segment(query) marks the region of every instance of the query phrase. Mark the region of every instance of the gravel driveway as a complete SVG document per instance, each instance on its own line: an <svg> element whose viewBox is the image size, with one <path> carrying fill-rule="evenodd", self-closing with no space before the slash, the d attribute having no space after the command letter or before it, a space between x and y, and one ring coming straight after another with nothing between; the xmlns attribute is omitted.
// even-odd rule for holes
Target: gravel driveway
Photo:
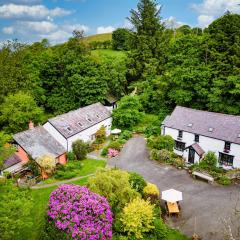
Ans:
<svg viewBox="0 0 240 240"><path fill-rule="evenodd" d="M116 166L125 170L138 172L139 174L143 175L146 180L157 185L161 191L171 188L182 191L183 193L183 202L181 202L182 212L179 218L172 217L167 219L168 223L172 226L179 229L188 236L192 236L195 230L205 240L220 240L224 239L224 226L222 219L229 219L233 220L231 224L234 234L237 230L237 224L240 228L240 216L237 218L234 214L237 205L240 205L240 201L237 200L240 196L240 186L229 186L227 187L211 185L201 181L192 179L188 173L184 170L178 170L174 167L162 165L156 162L149 160L149 155L146 146L146 142L143 137L135 137L127 142L118 158L112 159L108 162L109 166ZM194 227L195 223L196 218L196 228Z"/></svg>

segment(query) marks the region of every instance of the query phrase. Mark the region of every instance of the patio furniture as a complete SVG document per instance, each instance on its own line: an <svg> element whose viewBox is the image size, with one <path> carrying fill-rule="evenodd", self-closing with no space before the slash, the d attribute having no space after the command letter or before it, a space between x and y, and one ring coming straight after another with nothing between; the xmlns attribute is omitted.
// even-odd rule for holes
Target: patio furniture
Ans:
<svg viewBox="0 0 240 240"><path fill-rule="evenodd" d="M183 197L182 199L182 192L178 191L174 189L168 189L170 190L163 191L162 194L162 199L166 201L171 203L175 203L179 201L182 201Z"/></svg>
<svg viewBox="0 0 240 240"><path fill-rule="evenodd" d="M214 182L214 178L211 176L209 174L196 171L195 170L192 174L194 178L199 177L200 178L208 181L208 183L213 183Z"/></svg>
<svg viewBox="0 0 240 240"><path fill-rule="evenodd" d="M175 214L178 216L179 216L180 212L180 210L177 202L173 203L169 202L166 202L167 212L168 212L168 216L172 216L170 215Z"/></svg>
<svg viewBox="0 0 240 240"><path fill-rule="evenodd" d="M111 131L111 133L113 136L113 138L114 140L118 138L118 136L121 132L121 130L119 129L115 129Z"/></svg>

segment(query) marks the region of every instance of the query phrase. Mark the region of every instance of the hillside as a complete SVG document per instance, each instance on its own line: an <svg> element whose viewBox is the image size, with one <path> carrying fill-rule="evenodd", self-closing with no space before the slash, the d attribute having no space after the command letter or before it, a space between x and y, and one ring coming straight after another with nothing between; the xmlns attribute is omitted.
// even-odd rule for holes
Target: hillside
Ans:
<svg viewBox="0 0 240 240"><path fill-rule="evenodd" d="M84 36L84 41L88 43L96 41L104 42L102 41L112 40L112 33L105 33L103 34L98 34L85 37Z"/></svg>

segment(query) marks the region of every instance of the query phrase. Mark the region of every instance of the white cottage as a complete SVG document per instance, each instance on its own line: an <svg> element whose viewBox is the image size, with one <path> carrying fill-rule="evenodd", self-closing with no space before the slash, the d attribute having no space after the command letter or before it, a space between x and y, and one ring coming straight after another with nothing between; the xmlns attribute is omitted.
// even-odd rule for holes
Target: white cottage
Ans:
<svg viewBox="0 0 240 240"><path fill-rule="evenodd" d="M184 157L189 164L198 163L203 158L204 154L210 151L215 152L218 159L219 166L227 167L240 168L240 116L236 116L218 113L204 111L198 110L177 106L170 116L167 116L161 125L162 135L171 135L175 141L174 152L179 155Z"/></svg>
<svg viewBox="0 0 240 240"><path fill-rule="evenodd" d="M67 113L50 119L42 126L68 151L72 151L72 143L77 140L80 139L86 142L91 142L95 140L95 135L98 130L103 126L105 127L107 135L110 135L112 122L111 113L107 108L100 103L96 103Z"/></svg>

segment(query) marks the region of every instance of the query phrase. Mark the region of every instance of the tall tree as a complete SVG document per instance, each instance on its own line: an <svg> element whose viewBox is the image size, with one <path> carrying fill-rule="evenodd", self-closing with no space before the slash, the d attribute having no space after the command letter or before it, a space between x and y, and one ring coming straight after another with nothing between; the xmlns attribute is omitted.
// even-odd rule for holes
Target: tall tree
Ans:
<svg viewBox="0 0 240 240"><path fill-rule="evenodd" d="M140 0L136 10L131 10L131 15L129 20L134 27L133 32L133 49L129 55L128 72L127 76L130 83L137 80L143 80L149 75L160 74L162 73L165 61L165 45L163 35L164 26L161 22L160 13L161 9L158 3L154 0Z"/></svg>

